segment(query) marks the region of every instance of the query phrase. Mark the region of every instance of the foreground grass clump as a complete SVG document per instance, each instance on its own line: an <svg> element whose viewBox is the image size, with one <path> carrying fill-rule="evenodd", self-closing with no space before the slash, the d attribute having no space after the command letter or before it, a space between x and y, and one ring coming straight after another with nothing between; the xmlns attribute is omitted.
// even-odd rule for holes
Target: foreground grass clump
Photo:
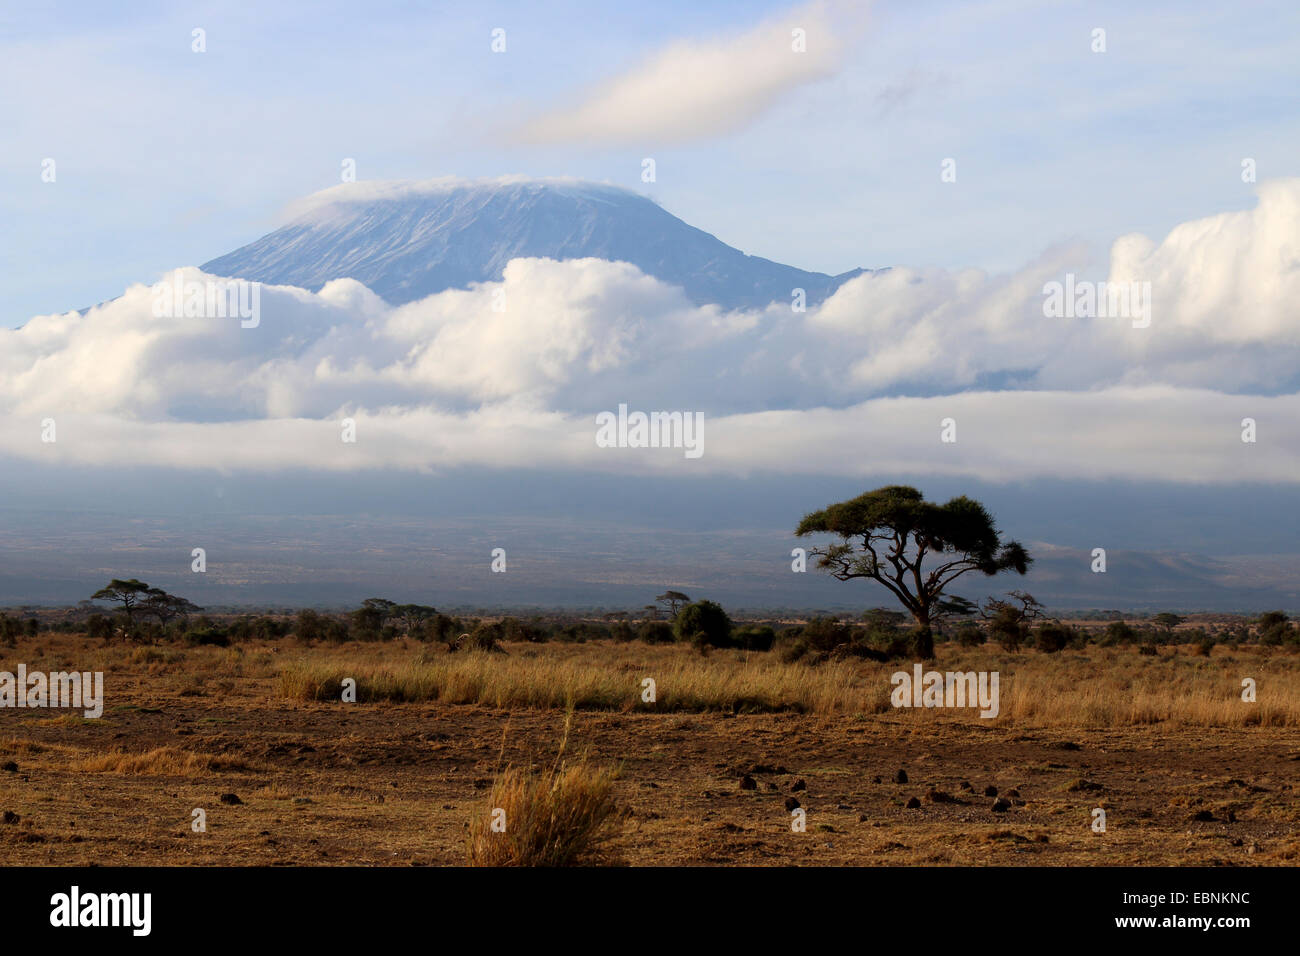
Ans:
<svg viewBox="0 0 1300 956"><path fill-rule="evenodd" d="M565 725L565 734L553 766L541 771L509 767L495 779L486 805L471 819L467 859L471 866L520 866L557 867L578 863L594 854L609 835L616 808L612 793L617 772L614 768L593 766L585 758L568 765L563 758L573 711L569 712Z"/></svg>
<svg viewBox="0 0 1300 956"><path fill-rule="evenodd" d="M594 850L604 837L604 830L616 811L611 792L615 774L611 769L594 768L584 763L536 773L511 767L498 777L490 791L489 806L471 822L468 862L474 866L570 866ZM504 822L504 831L495 833L492 828L494 818Z"/></svg>

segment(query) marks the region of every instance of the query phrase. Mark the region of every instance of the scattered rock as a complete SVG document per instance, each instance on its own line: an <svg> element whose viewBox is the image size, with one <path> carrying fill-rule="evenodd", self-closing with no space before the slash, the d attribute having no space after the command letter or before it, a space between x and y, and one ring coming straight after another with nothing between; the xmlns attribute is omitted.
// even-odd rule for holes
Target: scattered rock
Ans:
<svg viewBox="0 0 1300 956"><path fill-rule="evenodd" d="M913 809L921 807L921 801L915 797L911 797L904 806L908 809Z"/></svg>
<svg viewBox="0 0 1300 956"><path fill-rule="evenodd" d="M1018 789L1013 788L1005 792L1004 796L1013 799L1021 797Z"/></svg>
<svg viewBox="0 0 1300 956"><path fill-rule="evenodd" d="M801 778L793 783L790 788L792 792L804 791L807 789L805 780Z"/></svg>
<svg viewBox="0 0 1300 956"><path fill-rule="evenodd" d="M234 793L227 793L220 795L220 802L229 805L242 805L243 801Z"/></svg>
<svg viewBox="0 0 1300 956"><path fill-rule="evenodd" d="M1212 812L1208 810L1201 810L1192 815L1191 821L1196 822L1214 822L1215 818Z"/></svg>
<svg viewBox="0 0 1300 956"><path fill-rule="evenodd" d="M758 789L757 783L752 776L746 774L740 778L739 785L739 789L752 791Z"/></svg>
<svg viewBox="0 0 1300 956"><path fill-rule="evenodd" d="M1009 810L1012 806L1010 802L1003 798L998 798L991 807L992 811L996 813L1003 813Z"/></svg>
<svg viewBox="0 0 1300 956"><path fill-rule="evenodd" d="M1100 791L1104 789L1103 785L1083 778L1079 778L1075 780L1066 788L1068 792L1091 792Z"/></svg>
<svg viewBox="0 0 1300 956"><path fill-rule="evenodd" d="M18 765L13 761L7 761L0 767L3 771L15 773L19 771Z"/></svg>
<svg viewBox="0 0 1300 956"><path fill-rule="evenodd" d="M314 803L313 799L306 797L293 797L293 803L298 804L310 804Z"/></svg>
<svg viewBox="0 0 1300 956"><path fill-rule="evenodd" d="M926 799L933 803L954 803L959 802L951 795L942 791L932 789L926 795Z"/></svg>
<svg viewBox="0 0 1300 956"><path fill-rule="evenodd" d="M901 769L895 774L894 782L898 784L906 784L910 781L905 770Z"/></svg>
<svg viewBox="0 0 1300 956"><path fill-rule="evenodd" d="M877 785L882 784L883 781L881 776L877 775L872 778L872 783Z"/></svg>
<svg viewBox="0 0 1300 956"><path fill-rule="evenodd" d="M969 781L962 780L959 785L959 789L963 791L973 791L973 787Z"/></svg>
<svg viewBox="0 0 1300 956"><path fill-rule="evenodd" d="M862 823L864 822L868 822L868 816L864 813L860 813L858 817L858 822Z"/></svg>
<svg viewBox="0 0 1300 956"><path fill-rule="evenodd" d="M998 797L998 788L992 785L990 785L985 788L984 793L985 796L994 797Z"/></svg>
<svg viewBox="0 0 1300 956"><path fill-rule="evenodd" d="M790 796L785 799L784 803L786 811L792 811L801 807L801 803L797 798Z"/></svg>
<svg viewBox="0 0 1300 956"><path fill-rule="evenodd" d="M3 824L16 824L20 822L20 816L14 812L6 810L3 814Z"/></svg>

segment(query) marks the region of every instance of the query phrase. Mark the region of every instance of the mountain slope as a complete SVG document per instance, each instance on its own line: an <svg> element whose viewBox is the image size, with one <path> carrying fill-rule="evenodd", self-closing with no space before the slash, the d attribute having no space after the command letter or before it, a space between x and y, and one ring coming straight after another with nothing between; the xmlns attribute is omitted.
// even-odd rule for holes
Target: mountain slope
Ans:
<svg viewBox="0 0 1300 956"><path fill-rule="evenodd" d="M820 301L863 269L832 277L747 255L671 215L648 198L621 188L575 181L506 179L502 180L343 185L314 195L292 222L246 246L202 265L204 272L273 284L291 284L315 291L331 279L349 277L362 282L392 304L403 304L446 289L499 279L508 260L519 257L596 258L630 262L643 272L680 287L696 304L717 303L728 308L759 307L774 301L789 301L794 288L804 288L810 305Z"/></svg>

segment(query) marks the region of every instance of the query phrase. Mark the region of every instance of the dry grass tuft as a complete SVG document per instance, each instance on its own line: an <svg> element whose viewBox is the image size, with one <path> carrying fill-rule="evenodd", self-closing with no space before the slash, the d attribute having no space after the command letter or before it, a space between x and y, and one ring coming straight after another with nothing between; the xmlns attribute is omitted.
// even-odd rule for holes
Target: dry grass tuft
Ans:
<svg viewBox="0 0 1300 956"><path fill-rule="evenodd" d="M538 771L509 767L496 778L489 794L488 805L471 819L467 862L473 866L524 866L551 867L571 865L591 856L608 835L608 825L616 810L611 791L618 772L610 767L595 767L584 758L569 766L562 760L572 714L571 710L565 724L565 736L554 764L548 770Z"/></svg>
<svg viewBox="0 0 1300 956"><path fill-rule="evenodd" d="M143 753L113 752L83 759L71 765L72 770L90 773L111 773L141 776L198 776L214 772L240 771L255 769L245 761L183 750L168 745Z"/></svg>

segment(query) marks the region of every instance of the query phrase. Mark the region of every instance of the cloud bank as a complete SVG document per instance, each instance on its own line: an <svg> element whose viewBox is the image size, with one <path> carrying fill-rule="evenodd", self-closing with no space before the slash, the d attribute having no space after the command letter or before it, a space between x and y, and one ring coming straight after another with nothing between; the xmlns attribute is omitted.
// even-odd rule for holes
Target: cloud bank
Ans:
<svg viewBox="0 0 1300 956"><path fill-rule="evenodd" d="M154 288L141 284L88 313L41 316L0 336L0 454L31 460L268 471L290 468L440 470L466 465L676 474L964 474L998 482L1045 476L1212 482L1300 480L1300 320L1300 179L1261 184L1257 207L1179 225L1159 244L1139 235L1119 238L1097 280L1151 284L1150 324L1139 328L1126 317L1045 317L1043 286L1075 272L1086 283L1088 264L1080 249L1054 249L1013 274L897 268L852 279L819 307L797 313L787 301L749 312L694 305L678 290L624 263L597 260L513 259L500 280L393 307L354 280L335 280L316 293L292 287L264 287L258 326L244 329L237 318L157 317ZM640 410L705 412L704 457L687 461L677 449L597 448L594 415L623 403ZM204 283L213 278L188 267L165 279ZM340 440L345 417L356 422L357 442ZM955 421L956 442L940 441L943 420ZM1240 440L1247 418L1256 422L1256 442ZM55 422L57 441L42 441L47 419Z"/></svg>

